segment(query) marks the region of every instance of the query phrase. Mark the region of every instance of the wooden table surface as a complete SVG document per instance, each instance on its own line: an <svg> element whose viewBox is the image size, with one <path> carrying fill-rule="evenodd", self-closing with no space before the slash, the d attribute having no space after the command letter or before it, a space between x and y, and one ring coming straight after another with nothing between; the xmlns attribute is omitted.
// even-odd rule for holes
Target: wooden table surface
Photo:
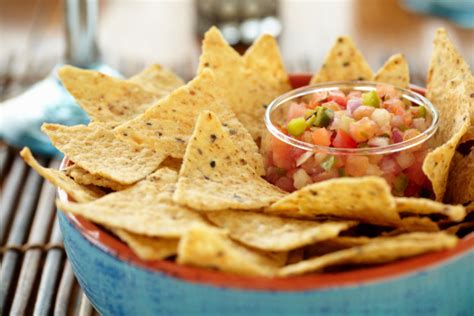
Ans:
<svg viewBox="0 0 474 316"><path fill-rule="evenodd" d="M31 314L35 311L37 315L92 315L92 307L84 300L61 248L61 240L54 213L54 191L20 160L16 151L0 144L2 245L0 261L2 276L1 296L3 305L0 314ZM314 71L318 69L326 53L338 35L345 34L352 36L375 70L391 55L400 52L406 55L410 63L414 83L423 84L431 53L434 30L442 25L447 29L451 37L470 65L474 65L474 31L461 28L441 18L417 15L404 10L396 0L335 0L329 1L287 0L280 3L280 14L284 28L279 40L288 71ZM100 13L98 41L105 61L125 75L136 73L147 64L160 63L174 69L186 79L190 79L194 73L199 53L199 42L194 32L195 12L192 0L160 1L109 0L100 2ZM63 0L0 0L0 101L17 94L47 74L55 64L61 60L64 49L63 30ZM42 159L42 163L57 167L57 161ZM50 245L44 249L37 245Z"/></svg>

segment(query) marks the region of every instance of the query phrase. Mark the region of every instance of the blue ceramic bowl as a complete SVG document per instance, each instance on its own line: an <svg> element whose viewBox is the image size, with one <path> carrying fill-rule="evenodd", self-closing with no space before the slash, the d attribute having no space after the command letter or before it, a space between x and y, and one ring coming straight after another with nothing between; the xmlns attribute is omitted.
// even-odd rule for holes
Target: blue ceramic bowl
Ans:
<svg viewBox="0 0 474 316"><path fill-rule="evenodd" d="M419 256L386 264L344 272L317 274L287 278L274 278L244 277L192 267L182 266L170 261L142 261L122 242L91 222L80 217L58 212L59 219L67 254L80 285L95 308L103 315L170 315L174 316L189 315L339 315L474 315L474 233L466 237L453 249ZM310 76L292 76L294 87L306 84ZM66 193L60 191L59 199L67 199Z"/></svg>

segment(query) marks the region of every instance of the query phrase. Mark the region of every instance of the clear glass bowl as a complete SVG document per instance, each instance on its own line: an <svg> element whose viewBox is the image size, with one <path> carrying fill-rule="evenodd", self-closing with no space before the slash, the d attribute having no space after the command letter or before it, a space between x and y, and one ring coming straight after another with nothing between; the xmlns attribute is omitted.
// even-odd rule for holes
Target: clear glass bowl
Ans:
<svg viewBox="0 0 474 316"><path fill-rule="evenodd" d="M267 172L266 178L270 182L287 191L292 191L308 184L342 176L355 176L374 175L384 177L391 186L394 194L408 196L425 196L430 195L431 186L421 169L424 158L429 149L427 142L433 135L438 127L439 117L438 113L429 100L419 93L412 90L402 89L379 83L369 82L335 82L308 86L293 90L275 99L267 108L265 116L267 131L262 140L261 149L264 159ZM394 88L399 98L405 103L410 102L415 106L423 105L431 119L429 126L415 137L385 146L379 147L351 148L339 148L316 145L305 141L299 137L293 137L284 133L281 127L286 125L288 112L292 104L306 100L316 93L329 93L335 91L342 91L346 94L351 91L359 91L363 93L370 91L377 90L377 85L380 88L385 86ZM329 163L323 164L330 159Z"/></svg>

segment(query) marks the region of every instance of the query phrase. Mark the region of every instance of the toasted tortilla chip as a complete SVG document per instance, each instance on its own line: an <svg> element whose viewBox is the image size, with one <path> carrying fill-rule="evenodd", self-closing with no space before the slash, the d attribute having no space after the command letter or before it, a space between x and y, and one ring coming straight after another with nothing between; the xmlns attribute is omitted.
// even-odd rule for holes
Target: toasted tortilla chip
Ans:
<svg viewBox="0 0 474 316"><path fill-rule="evenodd" d="M474 201L474 147L468 155L460 159L460 161L455 164L450 172L447 190L447 198L450 202L455 203L460 203L465 205L466 203Z"/></svg>
<svg viewBox="0 0 474 316"><path fill-rule="evenodd" d="M373 81L386 83L391 84L398 87L408 89L410 83L410 79L409 66L403 54L397 54L390 57L374 76Z"/></svg>
<svg viewBox="0 0 474 316"><path fill-rule="evenodd" d="M127 244L137 256L144 260L160 260L177 254L177 250L179 239L167 238L149 237L132 233L122 229L116 229L112 228L111 231Z"/></svg>
<svg viewBox="0 0 474 316"><path fill-rule="evenodd" d="M310 83L312 84L326 82L356 80L369 80L373 78L373 72L361 53L356 47L351 38L346 36L342 36L338 38L326 57L321 69L312 77Z"/></svg>
<svg viewBox="0 0 474 316"><path fill-rule="evenodd" d="M339 178L312 184L294 192L273 204L267 212L293 217L311 218L320 215L325 215L348 219L358 220L363 222L386 226L396 225L400 219L395 207L395 202L390 192L390 188L383 178L371 176L366 177L350 178Z"/></svg>
<svg viewBox="0 0 474 316"><path fill-rule="evenodd" d="M160 169L155 174L125 190L109 194L92 202L79 204L70 202L56 201L57 207L63 211L82 216L94 222L111 228L124 229L130 232L148 236L174 238L180 237L191 227L196 224L206 225L205 220L197 213L185 207L179 206L167 201L166 197L170 194L167 190L174 183L169 182L175 173L168 169Z"/></svg>
<svg viewBox="0 0 474 316"><path fill-rule="evenodd" d="M462 221L466 214L464 207L461 205L450 205L437 202L428 199L422 198L417 198L397 197L395 198L397 210L400 213L407 213L419 215L440 214L446 216L453 221Z"/></svg>
<svg viewBox="0 0 474 316"><path fill-rule="evenodd" d="M187 232L179 241L177 262L183 264L216 269L226 272L242 275L257 276L272 276L276 271L280 264L273 259L259 252L251 250L236 243L229 239L224 231L209 227L195 227Z"/></svg>
<svg viewBox="0 0 474 316"><path fill-rule="evenodd" d="M69 126L65 126L56 124L43 124L42 131L46 133L55 147L62 152L77 165L92 174L100 176L114 181L124 185L128 185L136 182L142 179L156 170L165 157L164 155L153 150L135 145L118 139L112 131L103 127L99 124Z"/></svg>
<svg viewBox="0 0 474 316"><path fill-rule="evenodd" d="M232 141L229 135L223 128L217 116L212 112L204 111L198 118L193 134L186 150L173 200L177 203L191 207L198 210L209 211L227 209L257 209L268 206L273 202L283 197L285 193L260 177L250 166L246 156Z"/></svg>
<svg viewBox="0 0 474 316"><path fill-rule="evenodd" d="M414 256L428 252L438 251L455 247L457 243L458 239L443 232L437 233L412 233L398 236L388 239L379 239L364 245L330 253L319 257L315 257L295 264L286 266L280 269L278 273L279 276L285 276L298 275L321 270L326 267L345 264L374 264L388 262L403 258Z"/></svg>
<svg viewBox="0 0 474 316"><path fill-rule="evenodd" d="M183 85L184 85L184 81L172 71L161 66L157 64L153 64L142 71L138 74L130 78L128 81L136 84L140 86L145 90L154 94L157 98L161 98L167 95L171 92Z"/></svg>
<svg viewBox="0 0 474 316"><path fill-rule="evenodd" d="M429 218L425 217L406 217L401 220L397 228L389 232L382 233L382 236L386 237L389 236L394 236L408 233L417 232L437 232L440 230L438 224L434 222Z"/></svg>
<svg viewBox="0 0 474 316"><path fill-rule="evenodd" d="M224 96L239 119L255 140L261 137L264 130L264 115L267 105L274 99L285 92L290 90L291 86L281 58L276 40L268 35L261 35L242 57L227 43L217 28L213 27L206 32L202 45L202 54L199 61L198 74L210 68L216 76L216 81L218 88L225 92Z"/></svg>
<svg viewBox="0 0 474 316"><path fill-rule="evenodd" d="M465 222L461 223L451 226L444 230L446 233L455 235L457 234L461 231L465 232L467 234L474 232L474 221L468 221L470 222Z"/></svg>
<svg viewBox="0 0 474 316"><path fill-rule="evenodd" d="M382 237L372 238L361 236L338 236L333 238L321 241L311 245L304 247L304 254L306 258L311 258L317 256L321 256L325 254L353 247L364 245L371 242L376 239Z"/></svg>
<svg viewBox="0 0 474 316"><path fill-rule="evenodd" d="M248 163L260 174L264 173L263 161L256 145L251 136L237 119L225 102L220 93L216 88L217 83L212 72L208 70L201 73L185 86L179 88L138 117L116 128L116 134L122 138L140 145L146 146L176 158L183 158L187 143L192 133L197 115L204 110L209 110L214 112L224 124L235 144L247 154Z"/></svg>
<svg viewBox="0 0 474 316"><path fill-rule="evenodd" d="M76 183L84 185L93 185L106 188L109 188L115 191L119 191L127 188L128 186L119 183L97 175L93 175L84 169L76 165L68 166L64 171L68 177L73 178Z"/></svg>
<svg viewBox="0 0 474 316"><path fill-rule="evenodd" d="M169 157L165 159L160 166L161 167L166 167L176 171L179 172L180 169L182 164L182 159L172 158L173 157Z"/></svg>
<svg viewBox="0 0 474 316"><path fill-rule="evenodd" d="M93 201L99 198L105 194L101 190L90 187L85 186L77 183L62 172L58 170L55 170L43 167L35 160L29 148L25 147L20 153L21 156L28 165L44 178L50 182L55 186L65 191L71 198L80 203L88 202Z"/></svg>
<svg viewBox="0 0 474 316"><path fill-rule="evenodd" d="M269 251L289 251L317 241L328 239L336 236L342 231L355 224L355 222L321 222L292 219L285 218L247 211L239 211L223 210L225 211L210 212L206 214L207 218L216 225L227 230L230 237L246 245L256 248Z"/></svg>
<svg viewBox="0 0 474 316"><path fill-rule="evenodd" d="M143 112L158 99L155 94L145 90L137 84L125 80L114 78L93 70L85 70L70 66L62 66L59 71L59 76L63 84L69 92L87 113L92 121L99 122L113 123L117 124L131 119Z"/></svg>

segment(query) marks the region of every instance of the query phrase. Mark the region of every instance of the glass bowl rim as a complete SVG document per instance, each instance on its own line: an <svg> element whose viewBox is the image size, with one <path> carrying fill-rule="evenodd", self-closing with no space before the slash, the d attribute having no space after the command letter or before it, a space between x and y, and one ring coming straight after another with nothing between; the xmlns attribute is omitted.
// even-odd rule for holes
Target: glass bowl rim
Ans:
<svg viewBox="0 0 474 316"><path fill-rule="evenodd" d="M430 101L424 96L412 90L402 88L389 84L367 81L339 81L308 85L292 90L281 95L272 101L266 109L264 119L267 130L278 139L290 145L306 151L320 152L329 154L340 155L377 155L394 153L414 147L428 140L437 130L439 123L439 113ZM378 147L354 148L339 148L316 145L312 144L296 139L281 132L271 121L271 113L281 105L292 100L315 92L328 91L337 91L342 85L352 89L356 88L370 88L366 91L375 90L377 85L381 85L392 86L397 90L402 92L404 97L408 97L409 100L418 104L427 107L432 117L432 121L429 127L424 131L415 137L408 140L386 146Z"/></svg>

